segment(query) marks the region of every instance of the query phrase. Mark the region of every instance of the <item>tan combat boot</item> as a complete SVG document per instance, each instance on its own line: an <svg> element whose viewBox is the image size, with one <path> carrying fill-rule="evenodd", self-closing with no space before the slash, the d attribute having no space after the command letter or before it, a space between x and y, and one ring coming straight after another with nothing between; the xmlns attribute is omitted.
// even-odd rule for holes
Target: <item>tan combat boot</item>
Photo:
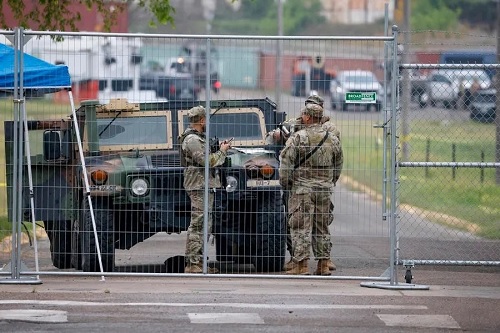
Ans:
<svg viewBox="0 0 500 333"><path fill-rule="evenodd" d="M329 276L331 274L328 263L329 261L329 259L319 259L318 262L317 268L315 272L315 275Z"/></svg>
<svg viewBox="0 0 500 333"><path fill-rule="evenodd" d="M285 272L288 275L310 275L309 269L308 266L308 259L303 259L303 260L297 263L298 262L292 262L291 268Z"/></svg>
<svg viewBox="0 0 500 333"><path fill-rule="evenodd" d="M329 270L334 271L332 270L336 270L336 266L331 259L328 259L328 266Z"/></svg>
<svg viewBox="0 0 500 333"><path fill-rule="evenodd" d="M292 258L290 258L290 260L285 264L284 269L286 271L287 271L293 268L294 263Z"/></svg>
<svg viewBox="0 0 500 333"><path fill-rule="evenodd" d="M189 264L185 266L184 273L199 274L203 273L203 269L201 264ZM208 267L207 271L209 275L210 274L218 273L220 271L216 268Z"/></svg>

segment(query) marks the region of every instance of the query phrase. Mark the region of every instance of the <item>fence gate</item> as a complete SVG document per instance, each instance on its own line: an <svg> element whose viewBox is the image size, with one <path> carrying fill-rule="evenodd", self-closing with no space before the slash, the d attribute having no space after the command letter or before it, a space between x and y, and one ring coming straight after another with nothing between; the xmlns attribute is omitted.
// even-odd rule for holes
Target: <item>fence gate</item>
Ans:
<svg viewBox="0 0 500 333"><path fill-rule="evenodd" d="M500 68L498 64L450 64L406 63L400 66L400 98L397 127L397 144L394 148L397 157L395 182L397 190L398 209L397 214L397 262L406 269L405 280L412 281L412 268L417 265L498 266L500 262L499 222L500 214L498 203L500 199L500 187L495 176L500 164L496 159L498 121L495 117L498 96L491 73ZM426 73L425 80L421 79L422 73Z"/></svg>

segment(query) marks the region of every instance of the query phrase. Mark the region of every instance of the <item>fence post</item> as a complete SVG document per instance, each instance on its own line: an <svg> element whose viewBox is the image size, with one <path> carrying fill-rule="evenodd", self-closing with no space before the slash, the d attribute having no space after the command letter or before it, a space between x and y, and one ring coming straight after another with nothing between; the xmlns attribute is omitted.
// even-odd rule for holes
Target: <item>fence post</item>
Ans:
<svg viewBox="0 0 500 333"><path fill-rule="evenodd" d="M454 143L452 143L452 162L456 162L456 144ZM455 180L456 176L456 167L452 167L452 179Z"/></svg>
<svg viewBox="0 0 500 333"><path fill-rule="evenodd" d="M425 161L428 162L430 161L430 140L428 137L426 141L426 146ZM428 178L429 176L429 169L427 165L425 168L425 177Z"/></svg>

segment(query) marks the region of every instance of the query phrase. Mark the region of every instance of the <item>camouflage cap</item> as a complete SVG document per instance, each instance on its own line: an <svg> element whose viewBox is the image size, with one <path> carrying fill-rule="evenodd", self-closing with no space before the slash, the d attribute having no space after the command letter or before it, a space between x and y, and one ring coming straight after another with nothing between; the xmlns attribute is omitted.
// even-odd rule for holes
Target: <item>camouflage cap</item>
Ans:
<svg viewBox="0 0 500 333"><path fill-rule="evenodd" d="M190 109L187 114L190 119L201 116L204 117L206 116L206 112L204 107L200 105L201 106L197 106Z"/></svg>
<svg viewBox="0 0 500 333"><path fill-rule="evenodd" d="M307 107L307 104L316 104L322 106L324 105L324 99L318 95L315 94L310 96L306 99L305 104Z"/></svg>
<svg viewBox="0 0 500 333"><path fill-rule="evenodd" d="M303 113L310 115L314 117L319 118L323 117L323 107L317 104L310 103L306 105L307 106L303 109Z"/></svg>

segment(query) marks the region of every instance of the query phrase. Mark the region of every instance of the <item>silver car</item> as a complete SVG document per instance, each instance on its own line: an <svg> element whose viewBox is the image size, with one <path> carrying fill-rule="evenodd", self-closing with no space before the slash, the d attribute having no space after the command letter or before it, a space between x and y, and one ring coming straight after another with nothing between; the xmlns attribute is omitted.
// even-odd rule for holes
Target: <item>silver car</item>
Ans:
<svg viewBox="0 0 500 333"><path fill-rule="evenodd" d="M330 88L331 105L333 109L337 109L347 111L348 105L363 105L369 111L374 104L376 111L380 111L382 107L383 88L373 72L361 70L348 70L346 71L340 71L335 79L331 81ZM346 94L349 93L366 93L374 97L374 100L366 101L352 101L346 100Z"/></svg>
<svg viewBox="0 0 500 333"><path fill-rule="evenodd" d="M462 93L463 95L463 101L466 106L470 104L470 91L476 83L478 89L488 89L491 85L491 81L488 75L484 70L466 69L447 69L445 70L435 70L429 74L425 87L425 91L419 95L419 105L423 108L430 104L433 106L441 102L445 108L456 108Z"/></svg>

